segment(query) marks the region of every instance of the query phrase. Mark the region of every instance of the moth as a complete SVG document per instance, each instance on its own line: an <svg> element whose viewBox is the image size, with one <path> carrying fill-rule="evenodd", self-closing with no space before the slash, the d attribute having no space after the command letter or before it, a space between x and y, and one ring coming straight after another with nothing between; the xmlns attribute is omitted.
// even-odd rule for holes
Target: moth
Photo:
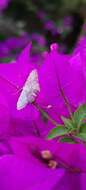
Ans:
<svg viewBox="0 0 86 190"><path fill-rule="evenodd" d="M30 103L34 102L37 96L38 92L40 92L40 87L38 78L38 74L37 69L36 69L32 70L32 71L29 75L23 87L23 89L21 93L17 102L17 110L21 110L22 109L29 103Z"/></svg>

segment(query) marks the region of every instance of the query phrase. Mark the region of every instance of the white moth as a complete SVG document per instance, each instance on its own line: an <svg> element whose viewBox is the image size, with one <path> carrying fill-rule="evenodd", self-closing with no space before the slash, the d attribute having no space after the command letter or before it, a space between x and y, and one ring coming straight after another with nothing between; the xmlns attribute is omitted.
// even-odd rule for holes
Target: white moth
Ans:
<svg viewBox="0 0 86 190"><path fill-rule="evenodd" d="M38 92L40 92L40 88L38 78L38 73L36 69L32 70L32 71L29 75L23 87L23 89L18 100L17 105L17 110L21 110L22 109L29 103L30 103L34 102L36 97L37 97Z"/></svg>

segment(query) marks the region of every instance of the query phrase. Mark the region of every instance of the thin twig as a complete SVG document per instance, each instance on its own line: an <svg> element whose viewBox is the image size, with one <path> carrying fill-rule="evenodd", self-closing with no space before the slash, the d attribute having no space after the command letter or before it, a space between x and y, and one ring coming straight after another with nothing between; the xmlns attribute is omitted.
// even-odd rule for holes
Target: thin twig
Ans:
<svg viewBox="0 0 86 190"><path fill-rule="evenodd" d="M35 107L36 107L39 112L40 110L40 114L41 112L44 116L46 118L55 126L57 127L57 122L49 116L49 114L42 109L38 104L34 103L33 103Z"/></svg>

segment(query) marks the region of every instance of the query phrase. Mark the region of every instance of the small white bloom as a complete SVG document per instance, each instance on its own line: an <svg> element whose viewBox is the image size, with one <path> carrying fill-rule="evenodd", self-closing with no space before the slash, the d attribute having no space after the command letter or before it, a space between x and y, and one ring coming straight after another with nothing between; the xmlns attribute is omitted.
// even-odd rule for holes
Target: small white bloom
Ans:
<svg viewBox="0 0 86 190"><path fill-rule="evenodd" d="M39 91L40 93L40 88L38 78L38 73L36 69L32 70L32 71L29 75L23 87L23 89L18 100L17 105L17 110L23 109L28 103L30 103L34 102L36 97L38 93Z"/></svg>

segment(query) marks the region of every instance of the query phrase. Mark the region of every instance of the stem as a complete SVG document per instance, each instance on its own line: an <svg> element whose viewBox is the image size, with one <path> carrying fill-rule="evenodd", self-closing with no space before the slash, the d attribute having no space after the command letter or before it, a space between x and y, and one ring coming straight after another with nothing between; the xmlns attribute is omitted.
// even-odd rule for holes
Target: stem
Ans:
<svg viewBox="0 0 86 190"><path fill-rule="evenodd" d="M77 142L80 143L84 144L85 146L86 142L86 141L82 140L78 137L76 138L77 137L73 135L72 134L73 138L77 139Z"/></svg>
<svg viewBox="0 0 86 190"><path fill-rule="evenodd" d="M49 114L42 109L38 104L34 103L33 103L40 113L42 113L44 117L48 119L53 125L57 127L57 122L49 116Z"/></svg>
<svg viewBox="0 0 86 190"><path fill-rule="evenodd" d="M78 139L74 136L72 134L68 134L68 137L71 137L72 139L75 143L79 143Z"/></svg>

